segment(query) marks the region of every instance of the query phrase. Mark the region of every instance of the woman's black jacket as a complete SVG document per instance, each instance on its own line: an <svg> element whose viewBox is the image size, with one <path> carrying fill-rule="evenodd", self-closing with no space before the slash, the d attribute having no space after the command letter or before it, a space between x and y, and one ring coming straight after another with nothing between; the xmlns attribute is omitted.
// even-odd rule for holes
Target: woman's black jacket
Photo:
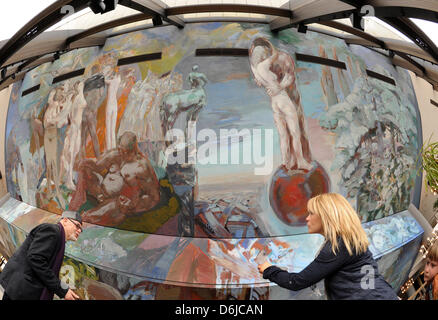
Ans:
<svg viewBox="0 0 438 320"><path fill-rule="evenodd" d="M298 273L289 273L275 266L267 267L263 273L264 278L276 283L280 286L294 291L301 290L319 282L320 280L325 279L325 287L328 299L354 299L358 300L373 299L395 300L399 299L391 286L385 281L378 271L377 264L369 250L364 253L358 255L354 254L350 256L343 241L339 238L339 247L335 255L332 250L330 241L326 241L317 257L304 269Z"/></svg>

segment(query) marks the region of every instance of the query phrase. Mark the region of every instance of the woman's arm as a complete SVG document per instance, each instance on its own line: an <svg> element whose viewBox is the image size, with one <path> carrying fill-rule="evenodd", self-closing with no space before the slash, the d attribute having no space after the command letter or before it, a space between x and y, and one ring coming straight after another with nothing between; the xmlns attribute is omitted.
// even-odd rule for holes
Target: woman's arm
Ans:
<svg viewBox="0 0 438 320"><path fill-rule="evenodd" d="M342 266L344 264L347 257L342 249L336 256L331 250L331 246L326 243L321 251L314 261L309 264L305 269L298 273L290 273L275 266L270 266L263 271L263 278L268 279L273 282L277 283L281 287L295 291L306 288L316 283L330 275L337 272Z"/></svg>

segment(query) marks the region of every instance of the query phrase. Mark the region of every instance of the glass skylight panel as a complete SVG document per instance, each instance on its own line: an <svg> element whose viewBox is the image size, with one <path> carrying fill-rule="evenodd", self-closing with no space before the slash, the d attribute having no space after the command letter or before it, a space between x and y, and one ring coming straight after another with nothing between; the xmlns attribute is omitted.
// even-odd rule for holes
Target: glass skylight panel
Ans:
<svg viewBox="0 0 438 320"><path fill-rule="evenodd" d="M438 27L438 23L433 22L431 21L419 19L415 19L411 18L410 20L416 24L434 43L438 48L438 32L437 34Z"/></svg>

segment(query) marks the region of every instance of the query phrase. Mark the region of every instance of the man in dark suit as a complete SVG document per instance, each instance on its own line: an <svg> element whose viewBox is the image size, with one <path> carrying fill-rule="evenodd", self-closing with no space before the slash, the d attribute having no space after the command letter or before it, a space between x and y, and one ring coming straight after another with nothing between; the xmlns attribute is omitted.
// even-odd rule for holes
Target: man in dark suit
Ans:
<svg viewBox="0 0 438 320"><path fill-rule="evenodd" d="M54 224L44 223L37 226L31 231L23 243L9 260L0 275L0 284L4 289L3 300L52 300L54 294L61 298L68 300L76 300L80 298L70 288L59 279L59 273L62 263L64 255L65 243L67 240L76 241L79 235L82 231L82 222L81 217L78 213L70 211L66 211L62 214L62 218L58 224Z"/></svg>

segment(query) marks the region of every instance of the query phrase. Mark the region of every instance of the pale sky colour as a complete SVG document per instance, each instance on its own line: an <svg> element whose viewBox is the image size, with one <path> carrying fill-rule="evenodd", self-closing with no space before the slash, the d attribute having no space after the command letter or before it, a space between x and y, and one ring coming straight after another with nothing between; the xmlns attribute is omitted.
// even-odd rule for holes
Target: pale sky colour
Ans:
<svg viewBox="0 0 438 320"><path fill-rule="evenodd" d="M43 10L56 1L57 0L14 0L6 1L2 0L2 8L0 16L0 40L10 39L18 30ZM416 19L412 20L438 45L438 41L437 24L432 22Z"/></svg>

